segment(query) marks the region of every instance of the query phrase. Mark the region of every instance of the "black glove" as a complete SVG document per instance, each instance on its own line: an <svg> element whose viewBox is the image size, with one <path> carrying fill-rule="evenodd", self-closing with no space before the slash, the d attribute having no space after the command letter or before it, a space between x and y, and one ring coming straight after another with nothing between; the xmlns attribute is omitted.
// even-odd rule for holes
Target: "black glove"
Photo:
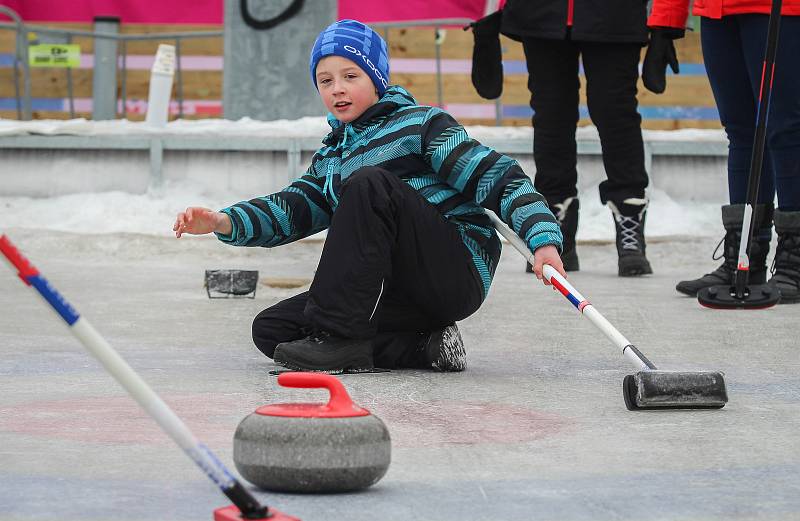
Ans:
<svg viewBox="0 0 800 521"><path fill-rule="evenodd" d="M684 36L684 30L669 28L653 28L651 31L650 40L642 68L642 78L645 88L657 94L664 93L666 86L666 66L669 65L675 75L679 73L679 65L674 45L673 40Z"/></svg>
<svg viewBox="0 0 800 521"><path fill-rule="evenodd" d="M503 83L502 55L499 35L502 18L502 11L497 11L469 25L473 28L474 42L472 61L471 79L473 85L480 96L487 99L497 99L502 93Z"/></svg>

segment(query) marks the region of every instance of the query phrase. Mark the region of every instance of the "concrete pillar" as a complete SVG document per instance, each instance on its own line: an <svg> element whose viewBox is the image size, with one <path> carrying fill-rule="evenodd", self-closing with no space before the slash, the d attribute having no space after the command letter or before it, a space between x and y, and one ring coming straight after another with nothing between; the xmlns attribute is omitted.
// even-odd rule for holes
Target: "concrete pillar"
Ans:
<svg viewBox="0 0 800 521"><path fill-rule="evenodd" d="M93 90L93 120L107 120L116 118L117 108L117 40L108 38L95 38L94 45ZM118 34L119 30L120 19L116 17L108 17L103 16L94 18L94 32Z"/></svg>
<svg viewBox="0 0 800 521"><path fill-rule="evenodd" d="M336 19L337 0L306 0L298 13L293 17L270 29L258 30L249 26L242 17L239 0L227 0L225 4L223 106L225 118L234 120L245 117L261 120L292 119L307 116L319 116L324 114L324 107L311 81L308 66L310 52L315 38L321 31ZM266 20L279 16L293 1L246 0L250 15L257 20Z"/></svg>

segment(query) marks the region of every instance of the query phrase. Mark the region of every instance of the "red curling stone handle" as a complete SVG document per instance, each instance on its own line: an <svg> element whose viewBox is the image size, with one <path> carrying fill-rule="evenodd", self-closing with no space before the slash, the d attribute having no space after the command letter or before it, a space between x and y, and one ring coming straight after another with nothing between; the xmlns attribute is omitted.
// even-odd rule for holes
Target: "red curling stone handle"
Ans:
<svg viewBox="0 0 800 521"><path fill-rule="evenodd" d="M344 417L356 415L369 415L368 411L354 404L346 389L339 379L331 375L312 372L288 372L278 375L278 384L285 387L302 388L326 388L330 394L328 403L321 407L325 412L321 415L335 417L339 416Z"/></svg>

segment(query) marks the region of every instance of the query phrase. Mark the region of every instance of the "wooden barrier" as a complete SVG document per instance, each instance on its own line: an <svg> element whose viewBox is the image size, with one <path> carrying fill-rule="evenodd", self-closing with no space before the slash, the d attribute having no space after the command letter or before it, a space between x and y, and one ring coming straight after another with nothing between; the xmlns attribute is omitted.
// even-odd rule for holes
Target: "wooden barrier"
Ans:
<svg viewBox="0 0 800 521"><path fill-rule="evenodd" d="M644 115L643 127L652 129L703 128L719 128L719 121L712 116L715 105L706 76L701 72L687 75L669 76L667 91L661 95L656 95L644 89L640 81L638 98ZM181 52L184 62L193 60L205 69L182 70L184 118L220 117L222 90L221 58L223 54L223 38L204 38L181 41ZM421 104L437 105L437 81L431 65L436 53L434 31L430 28L410 28L380 31L387 39L392 60L424 60L426 72L398 72L392 74L392 82L407 87ZM494 124L494 102L481 99L471 85L468 68L472 52L472 34L457 28L445 29L440 49L441 60L455 60L461 72L444 74L442 97L445 107L455 104L481 108L481 117L457 116L464 124ZM502 102L506 115L503 119L504 125L529 125L529 99L522 47L518 42L503 37L504 60L519 71L505 74ZM63 69L32 69L32 93L35 119L69 117L67 101L67 72ZM174 43L174 39L161 41L133 41L125 43L128 59L125 94L127 101L126 118L141 121L144 117L142 102L147 100L149 69L130 65L138 58L153 57L159 43ZM8 104L14 102L13 70L10 65L14 50L14 31L2 29L0 33L0 118L16 118L16 110ZM76 116L90 118L92 68L88 65L72 71L73 95L76 101ZM204 26L136 25L132 24L120 27L123 34L220 30L220 26ZM679 59L686 69L689 64L702 64L698 33L688 33L686 38L677 42ZM667 113L677 108L690 115L693 108L704 109L705 118L700 119L649 116L655 108ZM79 45L85 62L93 54L93 42L91 38L77 37L72 42ZM91 30L89 24L47 24L52 27ZM121 70L118 75L118 96L122 97ZM585 105L585 88L581 88L581 103ZM580 125L590 124L589 118L582 118ZM173 100L177 99L176 82L173 87Z"/></svg>

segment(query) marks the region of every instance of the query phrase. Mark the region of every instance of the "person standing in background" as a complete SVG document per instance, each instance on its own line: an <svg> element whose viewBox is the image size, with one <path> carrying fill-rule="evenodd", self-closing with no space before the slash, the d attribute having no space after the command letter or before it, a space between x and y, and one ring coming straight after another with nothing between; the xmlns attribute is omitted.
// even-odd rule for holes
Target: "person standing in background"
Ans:
<svg viewBox="0 0 800 521"><path fill-rule="evenodd" d="M723 262L716 270L697 279L681 281L676 286L677 291L692 296L702 289L711 286L732 284L736 270L756 123L771 0L695 0L693 14L701 17L701 40L704 63L723 126L729 141L728 174L729 204L722 207L722 221L725 228ZM773 221L778 237L772 276L768 283L776 287L781 296L781 303L800 303L800 66L800 0L785 0L783 5L771 99L767 121L766 149L754 215L754 237L751 245L749 281L754 284L765 284ZM683 37L683 28L689 12L688 0L655 0L648 23L668 54L673 39ZM773 207L777 192L778 208Z"/></svg>
<svg viewBox="0 0 800 521"><path fill-rule="evenodd" d="M646 1L608 0L601 2L582 0L508 0L502 10L501 33L522 42L528 69L528 87L531 93L534 134L533 153L536 166L534 185L537 191L544 195L560 222L564 239L563 263L567 272L580 269L574 241L578 225L577 156L576 129L579 118L579 59L583 65L589 114L599 133L606 178L599 186L600 201L611 209L615 225L619 276L636 276L653 273L647 257L644 231L648 202L645 190L648 185L637 93L638 67L642 46L648 43Z"/></svg>

